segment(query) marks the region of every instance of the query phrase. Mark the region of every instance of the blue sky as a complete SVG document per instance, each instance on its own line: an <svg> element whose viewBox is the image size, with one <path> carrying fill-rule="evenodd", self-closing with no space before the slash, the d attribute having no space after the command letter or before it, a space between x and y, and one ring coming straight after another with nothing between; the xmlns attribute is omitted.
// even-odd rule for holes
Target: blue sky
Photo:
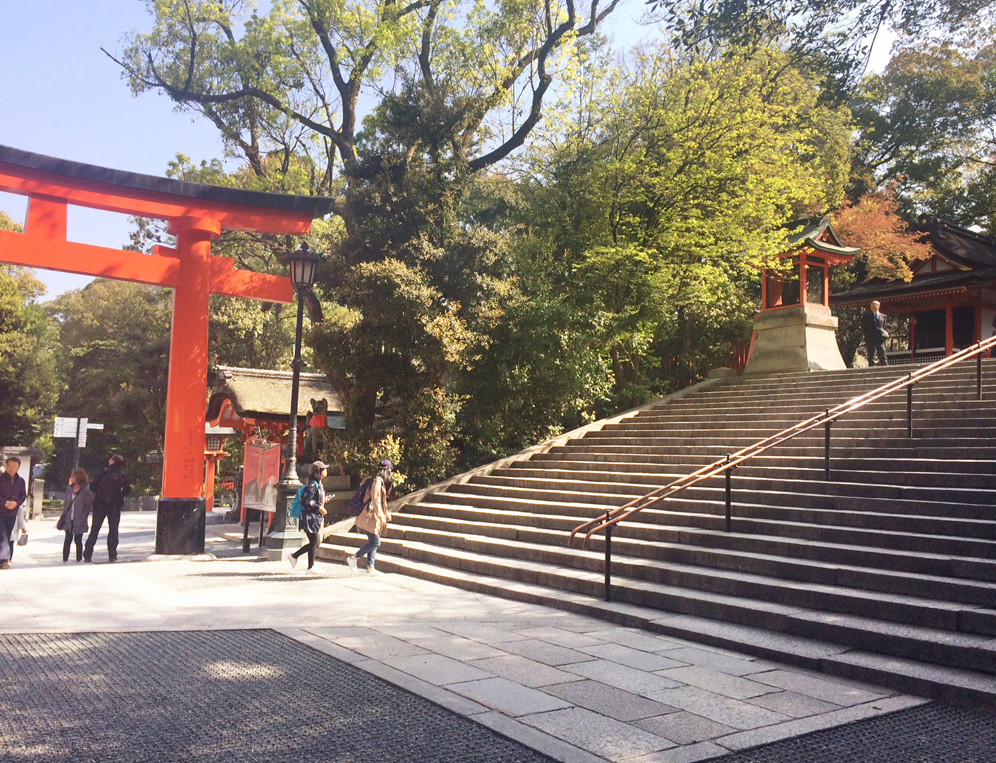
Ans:
<svg viewBox="0 0 996 763"><path fill-rule="evenodd" d="M0 144L61 158L147 174L163 175L169 160L179 151L198 161L220 156L222 148L214 128L203 122L192 123L189 116L175 113L168 98L151 94L133 99L116 66L100 49L102 45L113 53L124 30L149 27L144 3L134 0L102 0L98 3L63 0L0 0L0 100ZM126 244L129 225L126 216L69 207L69 239L113 247ZM62 291L84 285L90 278L41 270L37 274L49 286L49 298ZM0 193L0 207L18 221L23 221L26 205L24 197Z"/></svg>
<svg viewBox="0 0 996 763"><path fill-rule="evenodd" d="M172 103L164 96L148 93L134 99L122 78L118 66L100 50L102 46L113 53L119 51L121 33L132 29L147 30L152 25L142 0L101 0L95 3L78 0L0 0L0 144L61 158L152 175L163 175L169 161L179 152L196 162L222 156L222 145L215 129L205 121L192 121L191 115L174 112ZM69 240L115 247L125 245L130 227L126 216L69 207ZM633 43L653 32L633 22L644 6L640 0L632 0L620 10L610 27L619 41ZM37 275L48 285L48 298L89 282L90 278L41 270ZM0 208L22 223L26 204L23 197L0 193Z"/></svg>

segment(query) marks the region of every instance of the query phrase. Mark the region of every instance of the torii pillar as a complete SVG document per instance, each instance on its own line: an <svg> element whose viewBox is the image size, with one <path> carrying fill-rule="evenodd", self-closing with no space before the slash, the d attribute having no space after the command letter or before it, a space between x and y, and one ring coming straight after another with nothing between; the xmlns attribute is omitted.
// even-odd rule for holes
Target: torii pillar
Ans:
<svg viewBox="0 0 996 763"><path fill-rule="evenodd" d="M309 232L313 218L330 212L331 200L321 197L304 197L243 191L183 182L71 162L0 146L0 190L30 197L24 234L0 231L0 262L169 287L174 291L166 417L162 493L158 508L156 546L157 554L192 554L204 551L205 507L202 495L206 415L209 300L211 293L285 303L293 301L293 289L288 278L235 269L233 259L211 256L211 242L225 230L298 235ZM177 242L176 249L158 247L149 255L66 241L67 208L70 204L166 221Z"/></svg>

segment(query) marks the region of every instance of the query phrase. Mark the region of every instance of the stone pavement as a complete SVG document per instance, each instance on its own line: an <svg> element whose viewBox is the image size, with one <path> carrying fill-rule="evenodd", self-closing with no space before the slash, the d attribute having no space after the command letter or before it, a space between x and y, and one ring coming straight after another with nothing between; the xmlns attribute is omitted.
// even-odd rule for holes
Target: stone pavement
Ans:
<svg viewBox="0 0 996 763"><path fill-rule="evenodd" d="M31 521L29 545L16 549L12 569L0 573L0 673L7 681L22 674L11 667L33 652L57 655L67 642L30 634L132 634L270 630L329 657L328 666L348 664L500 734L559 761L693 762L924 704L926 700L721 650L625 628L561 611L480 595L402 576L353 574L345 566L318 562L317 573L292 572L288 565L241 555L239 527L208 526L208 555L202 558L153 559L155 517L151 514L124 514L118 564L106 564L106 549L98 544L93 564L61 563L62 537L51 519ZM105 637L86 648L100 651L117 647L141 663L142 650ZM246 669L265 696L271 691L261 659L260 665ZM0 743L0 760L48 761L40 751L6 755ZM426 759L413 750L372 756L381 760ZM190 640L191 659L210 666L200 655L208 641ZM176 677L189 694L202 671L189 678ZM238 650L242 665L257 658L255 650ZM40 671L59 685L59 671L47 666ZM246 729L242 745L267 730ZM327 756L329 760L371 759L367 751L354 757ZM106 681L103 690L115 693L119 682ZM228 759L219 747L211 759ZM150 697L169 686L150 687ZM438 732L439 738L466 731ZM240 745L238 734L227 744Z"/></svg>

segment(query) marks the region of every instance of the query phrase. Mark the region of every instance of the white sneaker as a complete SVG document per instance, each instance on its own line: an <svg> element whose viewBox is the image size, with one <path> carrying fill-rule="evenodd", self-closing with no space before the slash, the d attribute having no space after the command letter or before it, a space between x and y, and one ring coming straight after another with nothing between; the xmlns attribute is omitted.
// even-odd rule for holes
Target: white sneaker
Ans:
<svg viewBox="0 0 996 763"><path fill-rule="evenodd" d="M385 574L378 570L373 567L369 567L368 569L367 567L367 573L371 575L381 575Z"/></svg>
<svg viewBox="0 0 996 763"><path fill-rule="evenodd" d="M355 573L357 570L357 560L355 555L350 555L346 557L346 562L351 571Z"/></svg>
<svg viewBox="0 0 996 763"><path fill-rule="evenodd" d="M292 569L296 569L298 561L298 558L294 557L292 552L289 551L284 553L284 558L288 563Z"/></svg>

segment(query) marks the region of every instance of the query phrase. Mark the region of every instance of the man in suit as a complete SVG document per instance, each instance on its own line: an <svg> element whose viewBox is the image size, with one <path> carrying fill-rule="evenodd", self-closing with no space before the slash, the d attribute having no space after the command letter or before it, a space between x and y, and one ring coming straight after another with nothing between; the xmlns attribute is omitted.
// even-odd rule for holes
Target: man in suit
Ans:
<svg viewBox="0 0 996 763"><path fill-rule="evenodd" d="M890 337L886 329L886 316L879 311L880 304L877 300L869 303L869 310L864 314L862 326L864 339L866 346L869 366L876 366L875 359L876 354L879 359L878 365L883 366L888 365L885 350L885 340Z"/></svg>

